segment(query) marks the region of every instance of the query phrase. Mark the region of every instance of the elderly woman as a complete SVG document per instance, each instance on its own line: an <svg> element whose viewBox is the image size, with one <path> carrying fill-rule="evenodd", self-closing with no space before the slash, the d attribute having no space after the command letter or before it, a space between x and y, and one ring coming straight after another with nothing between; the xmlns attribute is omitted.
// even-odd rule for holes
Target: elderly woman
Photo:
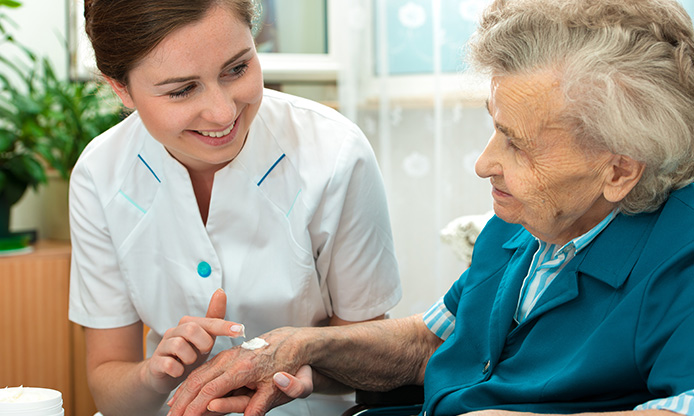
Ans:
<svg viewBox="0 0 694 416"><path fill-rule="evenodd" d="M354 387L383 390L410 383L425 384L424 415L452 415L484 410L557 414L617 411L694 414L694 185L694 40L691 20L676 0L496 0L486 11L469 51L474 64L491 74L491 91L487 106L496 130L476 164L477 173L491 182L495 213L477 241L471 266L439 302L424 315L342 328L281 329L262 336L270 345L257 351L229 350L192 374L171 402L174 415L246 409L246 415L258 415L287 398L304 396L324 387L308 378L309 369ZM242 394L242 385L255 388L254 395ZM237 396L220 398L235 389Z"/></svg>

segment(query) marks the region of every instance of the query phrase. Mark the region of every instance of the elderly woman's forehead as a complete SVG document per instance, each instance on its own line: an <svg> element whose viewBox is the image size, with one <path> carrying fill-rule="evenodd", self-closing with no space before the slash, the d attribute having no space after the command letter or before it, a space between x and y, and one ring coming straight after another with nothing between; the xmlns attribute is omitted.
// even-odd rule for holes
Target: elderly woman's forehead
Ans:
<svg viewBox="0 0 694 416"><path fill-rule="evenodd" d="M491 95L494 96L501 91L502 96L513 100L534 101L542 100L555 101L561 98L560 83L559 78L555 72L551 70L539 70L525 73L497 75L493 75L491 79Z"/></svg>

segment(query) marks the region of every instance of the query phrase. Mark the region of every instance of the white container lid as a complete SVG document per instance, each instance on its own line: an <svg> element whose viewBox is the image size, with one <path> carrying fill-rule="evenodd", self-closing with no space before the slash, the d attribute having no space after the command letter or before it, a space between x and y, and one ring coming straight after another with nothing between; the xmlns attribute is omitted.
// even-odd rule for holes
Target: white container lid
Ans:
<svg viewBox="0 0 694 416"><path fill-rule="evenodd" d="M21 386L19 387L7 387L0 390L0 416L10 415L25 416L40 416L59 415L63 413L62 405L63 403L61 392L53 389L26 387Z"/></svg>

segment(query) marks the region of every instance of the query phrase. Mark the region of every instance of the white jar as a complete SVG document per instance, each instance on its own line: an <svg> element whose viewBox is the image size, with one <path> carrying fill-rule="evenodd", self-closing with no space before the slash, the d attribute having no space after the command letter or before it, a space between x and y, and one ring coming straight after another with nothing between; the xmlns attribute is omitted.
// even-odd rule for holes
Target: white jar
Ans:
<svg viewBox="0 0 694 416"><path fill-rule="evenodd" d="M62 395L60 391L50 389L26 387L21 386L19 387L8 387L0 390L0 416L64 416Z"/></svg>

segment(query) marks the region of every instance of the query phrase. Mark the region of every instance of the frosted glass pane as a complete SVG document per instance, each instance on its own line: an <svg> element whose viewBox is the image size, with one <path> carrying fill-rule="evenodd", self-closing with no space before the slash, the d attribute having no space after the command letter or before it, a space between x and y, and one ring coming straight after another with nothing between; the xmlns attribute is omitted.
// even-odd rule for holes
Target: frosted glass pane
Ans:
<svg viewBox="0 0 694 416"><path fill-rule="evenodd" d="M327 52L327 0L262 0L262 13L260 21L257 26L256 41L258 52L263 53L323 54Z"/></svg>
<svg viewBox="0 0 694 416"><path fill-rule="evenodd" d="M481 10L488 4L490 0L438 0L438 16L434 16L435 9L433 0L385 0L385 8L376 10L375 24L385 23L387 30L379 32L375 29L374 33L385 33L385 39L375 39L375 49L377 57L382 44L387 48L388 74L395 75L432 73L434 69L434 30L438 31L441 61L440 70L445 73L459 72L462 68L463 62L462 47L473 32ZM385 16L378 15L380 10L384 11ZM376 71L380 69L378 60ZM434 28L435 21L439 26Z"/></svg>
<svg viewBox="0 0 694 416"><path fill-rule="evenodd" d="M683 5L690 17L694 15L694 0L680 0L680 3Z"/></svg>
<svg viewBox="0 0 694 416"><path fill-rule="evenodd" d="M474 30L481 11L489 4L490 0L382 0L383 9L375 6L374 32L375 70L379 74L383 64L378 58L385 57L389 75L425 74L434 72L434 30L438 31L440 39L440 71L446 73L454 73L463 70L464 58L462 48ZM694 0L679 0L690 15L694 15ZM433 15L436 1L439 6L439 15L435 20ZM384 56L380 55L380 47L384 47L388 51ZM385 30L379 31L378 24L385 24ZM439 24L438 28L433 28L436 20ZM378 34L385 34L383 38L378 38ZM383 11L384 17L378 13Z"/></svg>

